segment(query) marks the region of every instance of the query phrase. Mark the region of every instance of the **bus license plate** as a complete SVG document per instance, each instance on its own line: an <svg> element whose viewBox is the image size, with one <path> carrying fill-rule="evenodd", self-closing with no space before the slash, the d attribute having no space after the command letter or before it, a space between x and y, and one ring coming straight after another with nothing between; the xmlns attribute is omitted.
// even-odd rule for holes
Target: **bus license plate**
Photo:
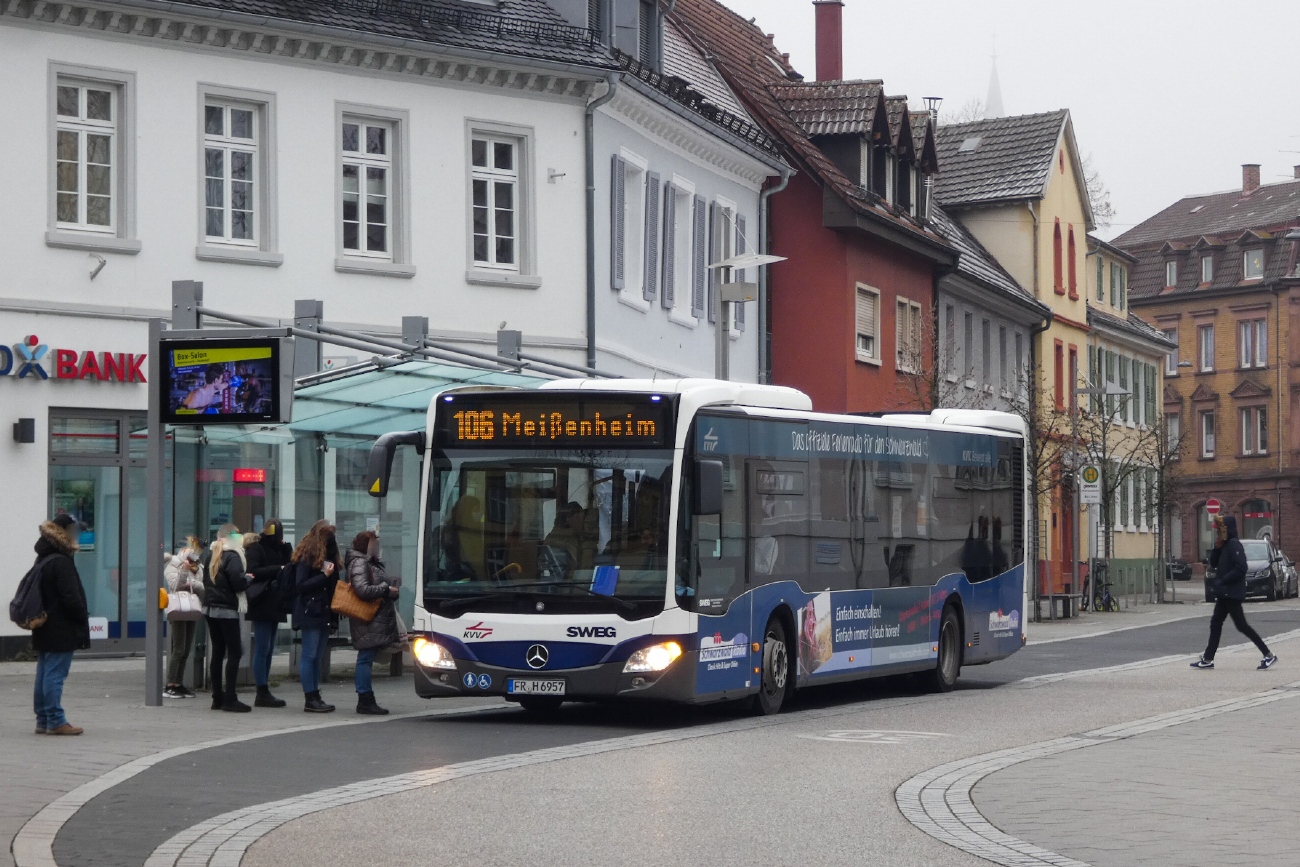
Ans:
<svg viewBox="0 0 1300 867"><path fill-rule="evenodd" d="M562 680L507 679L507 693L515 695L564 695L566 691L566 682Z"/></svg>

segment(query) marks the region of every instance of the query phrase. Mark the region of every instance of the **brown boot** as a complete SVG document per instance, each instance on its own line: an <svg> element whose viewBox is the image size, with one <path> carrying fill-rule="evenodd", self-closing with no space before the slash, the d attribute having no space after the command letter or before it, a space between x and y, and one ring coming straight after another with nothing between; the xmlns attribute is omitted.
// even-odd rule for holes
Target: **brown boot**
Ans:
<svg viewBox="0 0 1300 867"><path fill-rule="evenodd" d="M69 723L66 723L58 727L46 730L46 735L52 735L73 736L83 734L84 728L74 726Z"/></svg>

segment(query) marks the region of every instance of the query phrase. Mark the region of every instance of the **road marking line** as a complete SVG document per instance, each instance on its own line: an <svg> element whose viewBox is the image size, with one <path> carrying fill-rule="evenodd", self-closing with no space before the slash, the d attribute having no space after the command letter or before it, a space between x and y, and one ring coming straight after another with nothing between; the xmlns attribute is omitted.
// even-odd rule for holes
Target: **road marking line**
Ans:
<svg viewBox="0 0 1300 867"><path fill-rule="evenodd" d="M1176 616L1163 620L1123 626L1077 635L1035 640L1031 634L1025 646L1042 645L1098 637L1131 630L1147 628L1179 622L1189 619L1206 618L1212 616L1212 605L1210 610L1204 611L1190 611L1180 616ZM1268 609L1272 611L1299 611L1295 602Z"/></svg>
<svg viewBox="0 0 1300 867"><path fill-rule="evenodd" d="M1211 703L1025 746L1001 750L943 764L905 781L895 792L896 805L910 823L929 836L965 852L1007 867L1091 867L1086 863L1050 851L1002 832L980 814L971 797L972 789L984 778L1015 764L1114 741L1299 696L1298 682L1253 695Z"/></svg>
<svg viewBox="0 0 1300 867"><path fill-rule="evenodd" d="M367 719L347 719L233 736L192 745L180 746L136 759L120 766L78 787L49 803L26 822L12 841L11 852L16 867L58 867L52 852L54 840L65 824L87 803L96 796L166 760L192 752L274 736L345 726L415 718L479 713L509 707L504 704L479 707L414 712Z"/></svg>

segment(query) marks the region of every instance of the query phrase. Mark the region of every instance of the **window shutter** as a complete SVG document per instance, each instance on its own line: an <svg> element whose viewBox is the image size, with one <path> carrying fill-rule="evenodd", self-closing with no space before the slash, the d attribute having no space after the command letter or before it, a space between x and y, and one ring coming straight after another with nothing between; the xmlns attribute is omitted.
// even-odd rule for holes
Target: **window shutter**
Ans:
<svg viewBox="0 0 1300 867"><path fill-rule="evenodd" d="M1098 373L1097 348L1089 345L1088 350L1089 375L1088 384L1089 388L1096 388L1100 383ZM1094 393L1090 398L1089 404L1093 412L1099 411L1100 403L1099 397Z"/></svg>
<svg viewBox="0 0 1300 867"><path fill-rule="evenodd" d="M1147 365L1147 425L1154 425L1156 420L1157 403L1156 392L1157 382L1156 367L1152 365Z"/></svg>
<svg viewBox="0 0 1300 867"><path fill-rule="evenodd" d="M900 370L906 369L905 356L906 352L905 337L906 333L907 307L901 302L896 303L895 330L896 362L896 368Z"/></svg>
<svg viewBox="0 0 1300 867"><path fill-rule="evenodd" d="M746 253L746 218L738 213L735 218L736 224L736 232L735 253L738 255ZM740 303L735 306L735 321L737 329L742 332L745 330L745 319L746 303ZM746 269L738 269L734 279L739 282L744 282L746 277Z"/></svg>
<svg viewBox="0 0 1300 867"><path fill-rule="evenodd" d="M705 281L707 277L707 201L701 196L696 196L694 199L693 214L692 263L692 296L691 309L693 317L702 318L705 312Z"/></svg>
<svg viewBox="0 0 1300 867"><path fill-rule="evenodd" d="M878 341L876 337L876 307L877 295L858 288L857 293L855 314L857 335L870 336L873 349L872 357L878 357Z"/></svg>
<svg viewBox="0 0 1300 867"><path fill-rule="evenodd" d="M659 207L661 191L660 176L653 172L648 172L646 181L645 252L644 258L645 266L643 297L645 301L653 301L657 292L659 273L659 246L660 236Z"/></svg>
<svg viewBox="0 0 1300 867"><path fill-rule="evenodd" d="M709 323L716 323L717 317L717 295L721 269L708 269L706 265L711 264L720 247L717 236L718 216L718 205L709 203L707 213L707 252L705 262L705 274L707 281L707 318Z"/></svg>
<svg viewBox="0 0 1300 867"><path fill-rule="evenodd" d="M626 175L625 162L619 155L614 155L612 167L611 190L611 252L610 256L611 266L611 290L621 290L625 287L624 268L625 238L625 183Z"/></svg>
<svg viewBox="0 0 1300 867"><path fill-rule="evenodd" d="M676 249L676 211L677 189L670 181L665 187L663 234L663 291L661 295L662 307L671 309L674 304Z"/></svg>

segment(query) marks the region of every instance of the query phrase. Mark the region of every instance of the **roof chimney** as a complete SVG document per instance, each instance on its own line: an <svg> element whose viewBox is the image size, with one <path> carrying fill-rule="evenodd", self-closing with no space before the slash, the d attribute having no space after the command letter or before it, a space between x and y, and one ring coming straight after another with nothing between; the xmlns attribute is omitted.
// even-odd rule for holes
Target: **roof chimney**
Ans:
<svg viewBox="0 0 1300 867"><path fill-rule="evenodd" d="M843 27L842 22L843 4L842 0L814 0L815 11L816 49L816 76L818 81L843 80L842 46L843 38Z"/></svg>
<svg viewBox="0 0 1300 867"><path fill-rule="evenodd" d="M1300 179L1300 165L1295 165L1293 168L1294 178Z"/></svg>
<svg viewBox="0 0 1300 867"><path fill-rule="evenodd" d="M1243 195L1249 195L1259 188L1260 184L1260 164L1242 164L1242 189Z"/></svg>

